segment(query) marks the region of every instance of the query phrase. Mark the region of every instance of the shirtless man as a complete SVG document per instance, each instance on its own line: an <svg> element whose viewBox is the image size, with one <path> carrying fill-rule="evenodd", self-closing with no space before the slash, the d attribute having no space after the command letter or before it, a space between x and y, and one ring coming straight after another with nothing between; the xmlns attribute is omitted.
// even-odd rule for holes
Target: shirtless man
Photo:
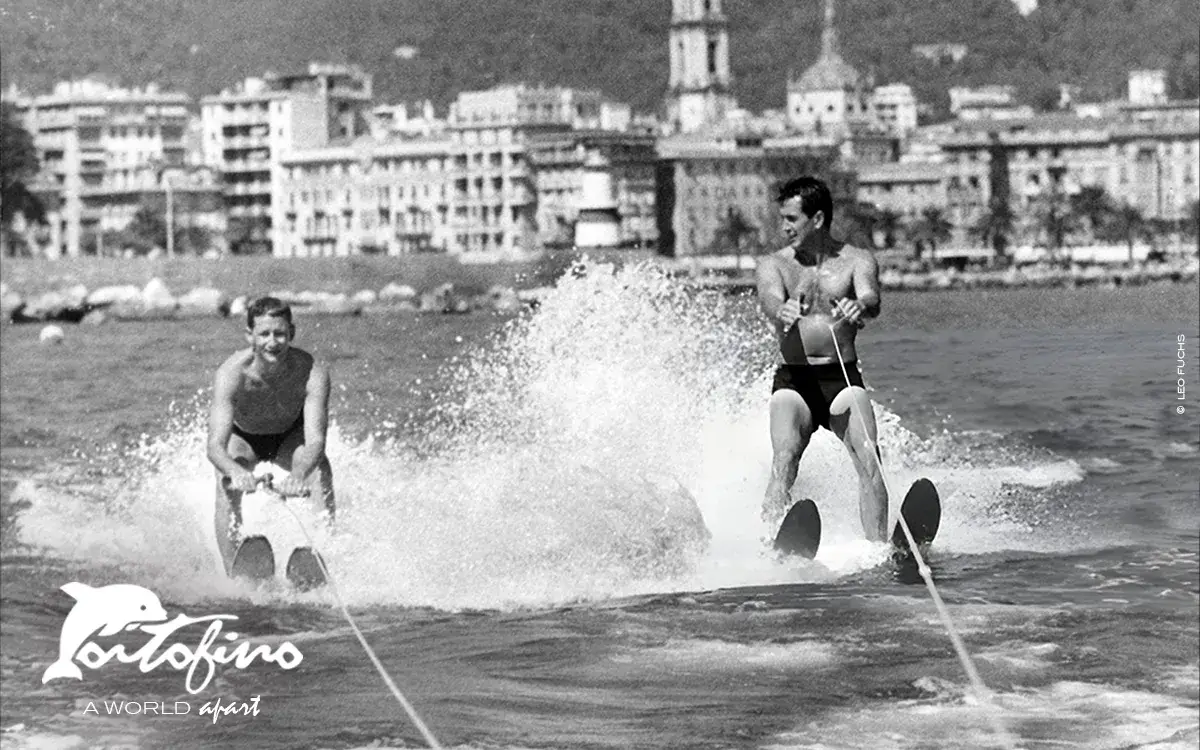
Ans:
<svg viewBox="0 0 1200 750"><path fill-rule="evenodd" d="M877 434L873 409L856 362L855 338L865 319L878 315L880 308L878 265L870 253L836 240L829 234L832 217L832 201L827 185L814 177L801 177L784 184L778 196L782 228L790 244L765 258L757 266L757 292L762 310L776 330L784 363L776 369L769 406L773 461L764 510L770 512L790 507L789 496L804 451L817 427L830 428L847 447L858 475L861 520L867 539L879 542L886 540L887 494L876 456L872 456ZM847 388L839 358L839 352L853 387Z"/></svg>
<svg viewBox="0 0 1200 750"><path fill-rule="evenodd" d="M256 489L256 479L252 472L257 463L271 461L291 473L275 488L285 495L314 495L322 500L332 520L334 504L331 467L324 453L327 426L330 377L327 368L307 352L291 346L295 331L289 306L274 297L262 297L247 306L247 340L251 346L230 356L216 372L206 454L218 473L215 521L217 542L227 571L240 540L242 494Z"/></svg>

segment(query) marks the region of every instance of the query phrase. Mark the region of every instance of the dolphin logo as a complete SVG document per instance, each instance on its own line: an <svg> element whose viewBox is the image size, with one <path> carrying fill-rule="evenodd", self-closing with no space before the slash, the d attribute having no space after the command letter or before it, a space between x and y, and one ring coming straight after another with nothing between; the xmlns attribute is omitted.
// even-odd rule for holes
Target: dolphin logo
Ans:
<svg viewBox="0 0 1200 750"><path fill-rule="evenodd" d="M60 588L76 600L62 627L58 659L45 670L42 679L43 685L52 679L65 678L82 679L82 672L72 660L80 648L98 629L101 636L110 636L126 628L132 629L144 622L166 621L167 616L157 596L146 588L129 584L118 584L95 588L79 582L70 582Z"/></svg>

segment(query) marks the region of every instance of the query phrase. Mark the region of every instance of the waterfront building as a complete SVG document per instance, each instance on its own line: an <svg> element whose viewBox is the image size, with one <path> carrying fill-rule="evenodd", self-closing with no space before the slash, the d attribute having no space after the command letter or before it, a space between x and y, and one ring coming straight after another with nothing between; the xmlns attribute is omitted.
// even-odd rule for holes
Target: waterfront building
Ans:
<svg viewBox="0 0 1200 750"><path fill-rule="evenodd" d="M283 175L280 161L293 151L323 147L338 139L354 138L368 132L368 113L372 105L372 78L356 66L311 63L305 72L246 79L241 85L201 99L204 161L220 171L230 223L230 241L234 252L272 252L278 255L287 254L280 229L284 221L283 208L272 197L281 194Z"/></svg>
<svg viewBox="0 0 1200 750"><path fill-rule="evenodd" d="M449 139L391 139L381 142L369 136L335 145L293 152L280 158L281 178L279 200L282 212L277 253L291 257L342 256L361 254L400 254L455 251L450 226L449 174L453 166Z"/></svg>
<svg viewBox="0 0 1200 750"><path fill-rule="evenodd" d="M668 122L672 132L690 133L724 123L728 114L737 107L730 91L732 77L729 62L728 22L722 11L722 0L673 0L669 44L670 72L667 102Z"/></svg>
<svg viewBox="0 0 1200 750"><path fill-rule="evenodd" d="M188 173L189 96L179 92L161 91L153 84L138 88L119 88L94 79L57 83L52 94L11 98L38 152L40 171L33 189L48 207L49 244L45 251L52 256L77 256L84 252L97 252L100 232L122 229L143 202L166 197L175 182L179 188L179 199L198 223L209 227L220 220L207 206L213 187L204 185L204 176Z"/></svg>
<svg viewBox="0 0 1200 750"><path fill-rule="evenodd" d="M536 244L536 199L526 144L529 134L537 132L562 132L570 129L573 122L598 114L600 97L560 88L532 87L521 84L498 87L490 90L460 93L451 107L448 130L451 142L450 215L454 252L514 256L534 249Z"/></svg>
<svg viewBox="0 0 1200 750"><path fill-rule="evenodd" d="M938 163L893 162L859 166L856 173L857 199L895 215L903 222L911 223L917 221L925 210L933 208L943 210L947 207L946 182L943 165Z"/></svg>
<svg viewBox="0 0 1200 750"><path fill-rule="evenodd" d="M632 125L629 106L608 101L597 91L518 84L460 93L451 107L448 129L453 159L450 194L452 252L497 254L510 257L534 250L544 241L558 238L564 221L573 222L578 206L582 162L564 164L554 158L542 159L541 166L550 173L543 179L532 162L534 150L543 155L568 148L562 142L593 144L612 162L614 169L627 170L629 159L621 155L621 136L611 140L604 135ZM636 176L613 175L619 187L636 191ZM630 217L642 216L642 211L630 211ZM548 208L539 216L539 206L545 203ZM633 149L639 137L630 135Z"/></svg>
<svg viewBox="0 0 1200 750"><path fill-rule="evenodd" d="M946 193L952 221L964 227L977 223L994 200L1005 201L1019 221L1018 232L1028 241L1037 241L1037 207L1092 185L1103 188L1116 202L1134 206L1144 217L1174 221L1184 218L1187 207L1200 198L1197 161L1200 156L1200 101L1150 103L1116 102L1089 116L1074 114L1046 114L1021 119L958 121L938 139L945 157Z"/></svg>
<svg viewBox="0 0 1200 750"><path fill-rule="evenodd" d="M277 252L298 256L433 252L510 259L544 246L570 245L580 206L585 157L593 153L603 158L620 205L620 240L637 244L652 241L653 166L652 134L595 130L599 125L630 125L629 106L606 102L598 92L508 84L484 91L460 92L445 121L436 119L427 105L419 118L410 118L405 106L378 106L372 113L372 136L339 139L325 146L291 150L279 160L281 178L277 193L281 214Z"/></svg>
<svg viewBox="0 0 1200 750"><path fill-rule="evenodd" d="M721 137L680 136L659 140L656 207L660 254L674 257L759 251L780 240L776 231L779 221L775 200L779 186L788 179L805 174L817 175L829 181L835 202L852 199L855 193L853 173L839 167L840 159L836 143L728 135Z"/></svg>
<svg viewBox="0 0 1200 750"><path fill-rule="evenodd" d="M528 141L529 156L534 175L537 198L536 220L538 245L544 248L563 248L572 246L581 209L590 207L585 192L588 175L601 170L612 187L619 223L617 244L626 247L653 247L657 239L657 226L654 213L656 152L654 135L642 132L617 132L605 130L573 130L531 134Z"/></svg>

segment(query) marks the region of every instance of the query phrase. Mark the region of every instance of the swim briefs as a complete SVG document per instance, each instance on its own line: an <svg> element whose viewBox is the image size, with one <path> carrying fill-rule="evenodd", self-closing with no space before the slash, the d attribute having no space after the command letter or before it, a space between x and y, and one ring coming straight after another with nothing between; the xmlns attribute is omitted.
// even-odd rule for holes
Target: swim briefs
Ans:
<svg viewBox="0 0 1200 750"><path fill-rule="evenodd" d="M274 461L284 441L297 430L303 430L304 421L302 413L291 426L281 433L265 434L248 433L240 428L234 423L232 432L249 444L259 461Z"/></svg>
<svg viewBox="0 0 1200 750"><path fill-rule="evenodd" d="M818 426L829 428L830 406L835 397L847 386L840 363L809 365L782 364L778 366L775 373L771 393L785 389L795 391L801 395L808 407L813 418L814 428ZM850 383L859 387L864 387L863 379L855 360L846 362L846 370Z"/></svg>

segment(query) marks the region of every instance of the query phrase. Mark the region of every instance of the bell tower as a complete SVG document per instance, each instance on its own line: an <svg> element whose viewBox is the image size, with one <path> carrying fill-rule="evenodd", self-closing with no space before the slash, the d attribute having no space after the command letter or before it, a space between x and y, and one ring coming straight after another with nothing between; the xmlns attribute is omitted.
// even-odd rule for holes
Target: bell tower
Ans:
<svg viewBox="0 0 1200 750"><path fill-rule="evenodd" d="M668 115L675 132L689 132L722 122L735 104L730 93L730 76L727 20L722 11L721 0L672 0L672 18L670 34L670 72L668 102Z"/></svg>

